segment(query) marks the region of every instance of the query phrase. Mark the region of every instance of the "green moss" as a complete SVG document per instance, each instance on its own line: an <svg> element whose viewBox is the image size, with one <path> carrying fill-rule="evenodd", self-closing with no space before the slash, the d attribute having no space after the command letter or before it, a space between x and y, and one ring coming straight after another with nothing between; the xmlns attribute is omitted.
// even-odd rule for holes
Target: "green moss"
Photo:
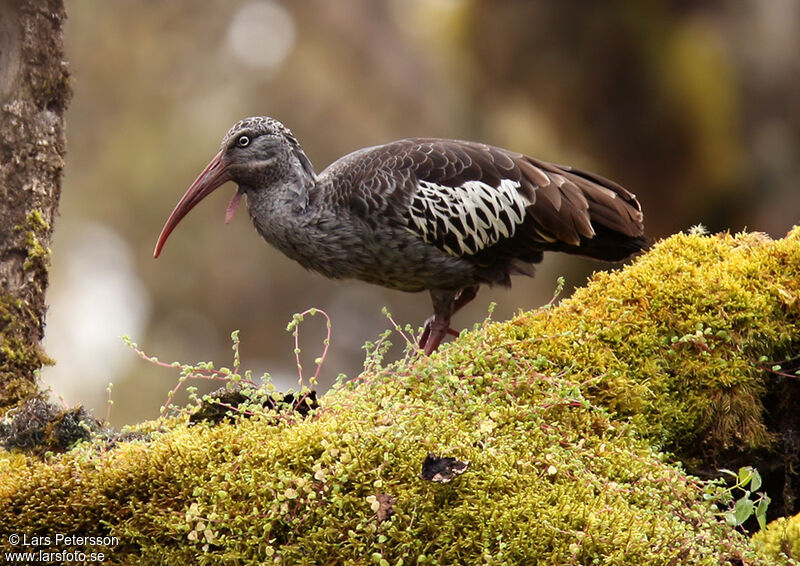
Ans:
<svg viewBox="0 0 800 566"><path fill-rule="evenodd" d="M763 530L755 534L752 538L753 545L757 548L762 555L772 558L775 565L782 565L797 564L800 559L800 514L786 518L780 518L772 522Z"/></svg>
<svg viewBox="0 0 800 566"><path fill-rule="evenodd" d="M188 417L145 424L148 439L109 446L89 443L43 462L8 454L0 455L0 531L39 534L70 532L119 536L120 544L109 552L117 564L503 564L765 564L742 535L724 523L707 497L709 489L666 459L654 446L720 451L725 447L768 447L772 440L762 420L761 396L774 376L763 369L762 355L774 361L797 349L800 304L800 228L776 242L759 235L720 236L676 235L620 272L596 274L591 283L557 308L523 314L511 322L487 325L428 357L413 356L387 368L372 370L320 398L321 408L308 417L270 412L216 425L187 425ZM436 484L420 480L421 466L428 452L470 462L467 471L448 484Z"/></svg>
<svg viewBox="0 0 800 566"><path fill-rule="evenodd" d="M46 230L50 230L50 224L45 219L42 213L39 209L32 209L26 217L27 224L33 229Z"/></svg>
<svg viewBox="0 0 800 566"><path fill-rule="evenodd" d="M778 378L767 370L773 363L759 360L780 360L800 350L800 228L795 228L784 240L773 241L760 234L707 236L679 234L657 244L653 250L622 271L596 273L591 282L553 310L526 315L488 330L494 340L526 359L541 360L537 368L546 372L562 371L578 382L589 399L608 408L621 417L631 416L639 430L668 449L686 457L715 456L731 448L748 451L773 445L763 420L762 394Z"/></svg>
<svg viewBox="0 0 800 566"><path fill-rule="evenodd" d="M630 426L615 421L583 398L575 384L563 378L528 372L524 361L505 354L497 359L508 372L455 380L448 358L417 360L412 371L377 374L324 396L323 408L306 421L268 415L215 426L176 424L149 443L128 443L104 454L90 444L46 463L11 461L1 471L0 500L5 511L0 530L105 533L120 537L126 548L113 555L119 563L228 564L273 560L286 564L355 563L419 563L444 564L479 563L590 563L596 558L607 564L655 564L673 558L684 564L714 564L750 553L745 540L715 518L698 483L667 463L640 440ZM468 471L448 485L430 484L419 479L421 465L428 451L471 462ZM378 493L394 496L393 516L379 524L374 503Z"/></svg>
<svg viewBox="0 0 800 566"><path fill-rule="evenodd" d="M0 408L10 408L29 398L35 396L38 392L33 378L34 372L43 366L54 363L41 349L37 332L31 330L31 326L40 322L41 314L34 311L26 300L9 295L1 295L0 300ZM24 224L13 227L24 235L25 257L22 268L26 273L30 293L44 292L38 288L47 283L47 265L51 251L41 243L49 238L50 226L39 209L33 209L27 215Z"/></svg>
<svg viewBox="0 0 800 566"><path fill-rule="evenodd" d="M44 218L40 210L34 209L27 214L25 226L16 226L15 228L20 231L25 231L25 243L27 256L22 269L29 270L35 267L41 267L46 266L50 256L50 249L41 244L40 235L45 234L49 239L50 225Z"/></svg>
<svg viewBox="0 0 800 566"><path fill-rule="evenodd" d="M36 394L37 390L34 382L30 376L45 364L53 364L52 360L48 358L37 344L31 344L26 337L26 331L22 323L23 317L31 315L24 301L5 295L0 295L0 385L0 407L7 408L14 406Z"/></svg>

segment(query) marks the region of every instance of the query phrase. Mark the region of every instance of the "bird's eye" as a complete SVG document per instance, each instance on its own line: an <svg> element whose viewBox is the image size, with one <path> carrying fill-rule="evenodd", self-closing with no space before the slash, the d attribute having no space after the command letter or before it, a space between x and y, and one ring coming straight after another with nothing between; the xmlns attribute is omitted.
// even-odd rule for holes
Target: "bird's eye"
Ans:
<svg viewBox="0 0 800 566"><path fill-rule="evenodd" d="M247 147L251 141L249 136L245 135L241 135L237 140L237 145L240 147Z"/></svg>

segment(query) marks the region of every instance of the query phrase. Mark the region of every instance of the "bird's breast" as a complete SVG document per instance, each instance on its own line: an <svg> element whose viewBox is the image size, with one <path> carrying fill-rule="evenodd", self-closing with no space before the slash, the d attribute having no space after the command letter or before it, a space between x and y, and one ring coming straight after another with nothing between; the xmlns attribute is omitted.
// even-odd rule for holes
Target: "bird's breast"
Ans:
<svg viewBox="0 0 800 566"><path fill-rule="evenodd" d="M287 212L282 215L261 213L250 206L252 220L256 229L267 242L305 268L319 273L331 279L355 279L390 288L406 291L419 291L424 289L445 287L460 288L474 283L474 266L462 259L454 257L426 243L404 226L369 223L363 219L335 209L308 209L303 212Z"/></svg>

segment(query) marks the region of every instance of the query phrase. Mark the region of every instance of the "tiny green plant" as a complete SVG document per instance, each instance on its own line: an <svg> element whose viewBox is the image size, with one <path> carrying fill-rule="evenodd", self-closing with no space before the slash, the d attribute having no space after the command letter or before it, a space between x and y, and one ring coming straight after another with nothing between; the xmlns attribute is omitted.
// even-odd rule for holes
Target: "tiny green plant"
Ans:
<svg viewBox="0 0 800 566"><path fill-rule="evenodd" d="M409 351L414 352L418 350L417 341L414 337L413 329L410 324L407 324L402 328L393 318L387 307L383 306L381 310L382 314L387 318L396 332L404 339L407 352Z"/></svg>
<svg viewBox="0 0 800 566"><path fill-rule="evenodd" d="M144 360L162 367L179 369L180 374L177 384L169 391L165 404L160 408L160 414L163 418L169 412L176 414L187 414L187 409L175 406L173 402L177 393L185 387L191 401L198 406L204 402L212 402L235 412L253 415L248 409L253 403L263 405L267 397L271 397L273 402L280 402L284 396L275 392L270 375L266 372L261 378L261 386L254 379L250 370L241 372L240 344L239 331L235 330L231 334L233 357L233 366L216 368L213 362L200 362L193 364L177 362L167 363L147 354L127 336L123 336L123 341ZM295 346L294 351L298 370L300 389L299 402L304 401L317 383L321 370L329 349L331 334L331 322L329 317L323 310L312 308L294 316L286 329L294 334ZM327 332L322 353L315 361L317 370L309 380L310 387L306 386L300 361L300 342L298 328L306 315L312 315L320 314L325 317ZM192 380L218 381L224 383L227 390L241 389L242 394L248 397L252 403L246 403L237 407L226 403L219 399L212 399L208 394L198 399L196 387L187 385ZM110 419L110 402L111 386L109 384L109 413L105 419Z"/></svg>
<svg viewBox="0 0 800 566"><path fill-rule="evenodd" d="M326 321L326 336L323 342L323 350L321 356L315 359L316 369L315 373L309 380L310 387L312 388L317 384L321 370L328 353L330 345L332 328L331 320L328 314L324 311L313 307L300 313L295 314L285 329L293 335L295 344L294 351L298 373L298 381L301 388L301 393L305 388L303 370L300 359L301 347L300 349L299 328L300 324L304 321L305 316L314 316L318 314L322 315Z"/></svg>
<svg viewBox="0 0 800 566"><path fill-rule="evenodd" d="M165 416L170 411L180 413L185 412L181 408L174 406L173 401L176 394L191 380L223 381L229 389L239 385L246 385L256 389L257 385L253 379L250 371L245 372L244 376L240 375L239 336L239 331L235 330L231 335L234 356L232 368L222 367L217 370L212 362L199 362L193 365L179 362L166 363L161 361L156 357L148 355L142 350L127 336L123 336L123 341L143 359L148 362L167 368L175 368L180 370L180 376L177 383L169 393L165 403L160 409L160 416ZM195 394L196 388L188 388L192 401L198 401ZM264 374L262 382L271 386L269 374Z"/></svg>
<svg viewBox="0 0 800 566"><path fill-rule="evenodd" d="M493 301L491 302L490 302L487 308L487 314L483 322L484 325L488 324L491 322L495 309L496 311L497 303Z"/></svg>
<svg viewBox="0 0 800 566"><path fill-rule="evenodd" d="M107 393L107 410L105 419L105 423L104 423L106 427L110 426L111 410L114 403L112 397L113 383L109 382L106 389Z"/></svg>
<svg viewBox="0 0 800 566"><path fill-rule="evenodd" d="M725 469L719 471L732 478L733 485L722 489L720 503L727 505L727 509L720 514L730 526L741 527L752 515L756 518L759 528L763 529L766 525L766 514L770 501L766 493L758 491L762 484L762 479L757 469L750 466L740 467L738 472Z"/></svg>
<svg viewBox="0 0 800 566"><path fill-rule="evenodd" d="M406 361L416 356L423 356L422 351L418 345L418 338L423 331L422 327L415 330L409 323L401 327L394 319L388 308L384 306L381 311L391 324L392 328L388 328L381 333L375 341L370 340L366 342L362 348L366 351L364 366L364 372L378 372L383 366L385 357L392 346L391 337L395 332L401 336L405 346L403 356ZM552 308L563 291L565 284L565 276L559 276L556 283L556 287L550 300L537 310L542 311ZM487 309L487 315L483 321L476 322L472 328L476 331L492 322L492 317L496 307L496 302L491 302ZM341 384L343 375L340 375L336 382Z"/></svg>
<svg viewBox="0 0 800 566"><path fill-rule="evenodd" d="M776 361L772 361L766 356L761 356L758 360L758 365L764 370L785 378L793 379L797 380L800 376L800 356L790 357L792 356L786 356L785 360L780 362Z"/></svg>
<svg viewBox="0 0 800 566"><path fill-rule="evenodd" d="M384 357L391 347L392 343L390 339L391 335L395 332L400 335L404 343L404 356L407 360L421 353L415 335L414 329L409 323L402 327L394 320L393 315L389 312L388 308L384 306L381 310L382 314L386 317L392 327L383 331L375 342L367 341L363 347L367 353L364 364L364 371L378 371L383 367ZM421 328L418 333L422 333Z"/></svg>
<svg viewBox="0 0 800 566"><path fill-rule="evenodd" d="M565 284L565 277L560 275L557 279L557 284L553 294L549 302L541 308L546 309L552 308L556 301L563 291Z"/></svg>

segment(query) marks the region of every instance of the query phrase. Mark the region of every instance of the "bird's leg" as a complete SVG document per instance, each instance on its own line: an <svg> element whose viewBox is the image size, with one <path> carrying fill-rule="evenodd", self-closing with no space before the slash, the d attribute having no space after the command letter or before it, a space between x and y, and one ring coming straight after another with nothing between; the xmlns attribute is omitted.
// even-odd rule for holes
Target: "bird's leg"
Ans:
<svg viewBox="0 0 800 566"><path fill-rule="evenodd" d="M474 286L463 288L458 294L455 299L453 307L453 314L454 314L467 304L473 300L477 295L479 289L479 285L474 285Z"/></svg>
<svg viewBox="0 0 800 566"><path fill-rule="evenodd" d="M450 321L436 314L426 320L422 334L419 343L419 347L422 348L425 354L429 355L436 350L442 341L448 334L456 336L459 335L455 330L449 327Z"/></svg>
<svg viewBox="0 0 800 566"><path fill-rule="evenodd" d="M450 319L453 314L477 296L478 285L456 291L432 290L430 291L434 308L434 315L426 320L419 344L427 356L434 352L447 335L458 336L458 332L450 327Z"/></svg>
<svg viewBox="0 0 800 566"><path fill-rule="evenodd" d="M427 356L436 350L441 342L447 335L451 331L450 326L450 318L454 310L456 294L460 291L438 290L430 290L434 311L434 315L426 320L422 334L420 338L419 346Z"/></svg>

